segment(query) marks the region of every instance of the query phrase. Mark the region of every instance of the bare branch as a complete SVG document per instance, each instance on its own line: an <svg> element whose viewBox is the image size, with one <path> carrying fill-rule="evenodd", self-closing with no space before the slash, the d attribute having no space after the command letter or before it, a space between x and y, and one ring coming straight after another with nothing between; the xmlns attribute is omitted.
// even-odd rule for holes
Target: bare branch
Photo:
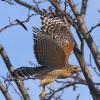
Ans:
<svg viewBox="0 0 100 100"><path fill-rule="evenodd" d="M2 83L0 80L0 89L4 96L5 96L6 100L12 100L11 96L9 95L8 91Z"/></svg>
<svg viewBox="0 0 100 100"><path fill-rule="evenodd" d="M14 5L14 2L11 0L0 0L3 1L11 5Z"/></svg>
<svg viewBox="0 0 100 100"><path fill-rule="evenodd" d="M87 35L92 32L95 28L100 27L100 23L96 24L97 25L90 27L92 28L88 31L89 32L85 34Z"/></svg>
<svg viewBox="0 0 100 100"><path fill-rule="evenodd" d="M56 9L56 13L58 13L62 11L60 5L57 1L58 0L48 0L55 8Z"/></svg>
<svg viewBox="0 0 100 100"><path fill-rule="evenodd" d="M42 12L43 11L41 11L32 5L29 4L23 1L19 0L14 0L15 2L31 10L32 10L38 14L40 14L41 16Z"/></svg>
<svg viewBox="0 0 100 100"><path fill-rule="evenodd" d="M5 63L10 73L11 75L12 73L14 70L14 69L5 51L2 45L0 43L0 54L3 59L3 60ZM27 92L22 83L22 81L17 80L15 81L19 89L22 94L24 99L27 100L29 100L29 96Z"/></svg>
<svg viewBox="0 0 100 100"><path fill-rule="evenodd" d="M48 100L50 100L53 96L55 94L63 90L72 86L74 87L76 85L86 85L87 87L87 85L86 81L80 78L80 80L74 81L65 81L67 82L59 81L55 81L58 83L62 83L62 86L56 90L53 90L51 88L47 88L52 90L49 91L51 91L51 92L47 94ZM100 85L100 83L93 83L96 85Z"/></svg>
<svg viewBox="0 0 100 100"><path fill-rule="evenodd" d="M11 86L14 90L17 95L18 93L18 97L19 96L21 100L23 100L23 98L21 94L20 93L11 82L10 80L9 82L9 77L10 79L9 74L7 74L7 77L5 77L1 76L4 81L6 90L8 91L9 87Z"/></svg>
<svg viewBox="0 0 100 100"><path fill-rule="evenodd" d="M84 16L86 13L87 6L88 0L82 0L82 4L81 8L80 15Z"/></svg>
<svg viewBox="0 0 100 100"><path fill-rule="evenodd" d="M94 99L95 100L97 100L96 96L97 94L99 99L100 95L99 93L98 95L98 91L94 86L92 80L89 74L89 72L87 68L87 66L84 59L83 55L80 53L78 56L77 53L79 50L77 52L77 49L78 48L74 49L75 54L80 64L84 75L87 81L88 85L89 88L92 95ZM78 25L81 25L79 26L81 33L85 33L81 35L85 36L83 35L87 33L85 32L88 31L86 25L85 26L84 21L82 17L83 16L80 16L76 7L73 1L74 0L68 0L68 2L74 14L78 21ZM87 41L87 37L85 37L86 42L87 42L88 46L92 46L88 48L92 49L91 51L94 55L94 53L96 51L96 54L98 51L98 54L95 56L99 55L99 52L97 48L96 47L95 43L94 42L91 36L89 36L89 40L88 41ZM100 65L99 59L98 58L98 63L99 61L98 65L99 63L98 67L99 69ZM96 49L95 50L94 52L94 48ZM92 41L90 41L91 39L92 39ZM96 61L97 63L97 60L95 60ZM93 49L93 47L94 45L94 47ZM77 44L76 46L77 47Z"/></svg>
<svg viewBox="0 0 100 100"><path fill-rule="evenodd" d="M87 44L91 51L95 62L99 71L100 71L100 54L98 50L94 41L93 40L93 39L90 34L86 35L88 32L87 26L85 25L83 17L79 15L81 14L78 13L78 11L73 1L74 0L68 0L70 6L76 18L78 23L77 24L77 25L79 29L82 34L82 35L84 38Z"/></svg>
<svg viewBox="0 0 100 100"><path fill-rule="evenodd" d="M20 25L19 22L17 22L13 21L15 22L10 22L9 25L7 25L0 29L0 33L1 32L7 29L8 28L12 27L13 26ZM32 15L28 15L28 17L23 21L19 21L24 24L24 23L29 22L30 18L33 17L34 14L30 14Z"/></svg>
<svg viewBox="0 0 100 100"><path fill-rule="evenodd" d="M27 29L25 25L18 19L15 20L20 24L18 25L21 25L27 32Z"/></svg>
<svg viewBox="0 0 100 100"><path fill-rule="evenodd" d="M79 93L76 97L76 100L79 100L80 95Z"/></svg>
<svg viewBox="0 0 100 100"><path fill-rule="evenodd" d="M92 91L97 91L97 90L94 86L91 75L87 67L83 54L83 52L79 50L78 46L77 45L75 41L75 46L74 50L73 50L76 57L77 58L80 65L82 69L82 71L85 77L88 84L88 86L91 92ZM81 31L76 30L79 32ZM81 48L83 48L82 46ZM82 38L82 40L83 40L83 39Z"/></svg>
<svg viewBox="0 0 100 100"><path fill-rule="evenodd" d="M92 65L92 55L90 53L89 58L89 64L88 62L87 66L90 66L99 77L100 75L100 73L98 72L96 67Z"/></svg>
<svg viewBox="0 0 100 100"><path fill-rule="evenodd" d="M93 97L95 97L95 93L98 93L97 87L96 89L93 83L91 75L88 69L84 58L81 52L80 53L77 45L77 43L74 49L74 52L77 58L82 69L82 71L84 75L88 85L90 91ZM94 91L95 91L95 92L94 93ZM94 100L95 100L95 99L94 98Z"/></svg>

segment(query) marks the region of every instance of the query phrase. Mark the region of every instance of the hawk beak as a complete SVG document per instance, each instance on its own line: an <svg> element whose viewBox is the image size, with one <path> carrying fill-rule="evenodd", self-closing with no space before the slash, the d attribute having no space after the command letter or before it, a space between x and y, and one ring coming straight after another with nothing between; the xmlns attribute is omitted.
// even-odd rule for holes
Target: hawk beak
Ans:
<svg viewBox="0 0 100 100"><path fill-rule="evenodd" d="M77 71L80 72L81 72L81 68L79 67L77 67Z"/></svg>
<svg viewBox="0 0 100 100"><path fill-rule="evenodd" d="M81 72L81 68L79 67L75 67L73 71L72 70L73 75L74 73Z"/></svg>

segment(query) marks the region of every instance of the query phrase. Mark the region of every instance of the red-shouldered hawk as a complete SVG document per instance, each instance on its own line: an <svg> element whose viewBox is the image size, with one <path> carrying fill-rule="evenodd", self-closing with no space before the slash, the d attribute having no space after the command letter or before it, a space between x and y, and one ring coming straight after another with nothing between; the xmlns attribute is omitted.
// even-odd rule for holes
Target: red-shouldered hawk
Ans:
<svg viewBox="0 0 100 100"><path fill-rule="evenodd" d="M75 73L81 70L80 69L80 68L73 65L70 65L68 62L69 57L74 47L74 43L72 35L68 29L68 28L63 19L58 16L59 17L49 16L51 15L47 16L45 15L41 17L42 23L41 29L35 28L33 28L34 36L34 49L36 57L38 62L41 66L39 67L34 67L36 68L30 67L22 67L17 69L13 72L13 76L17 78L22 79L32 78L39 79L41 80L42 88L41 97L44 98L45 96L45 85L49 84L50 83L59 78L65 78L69 77Z"/></svg>

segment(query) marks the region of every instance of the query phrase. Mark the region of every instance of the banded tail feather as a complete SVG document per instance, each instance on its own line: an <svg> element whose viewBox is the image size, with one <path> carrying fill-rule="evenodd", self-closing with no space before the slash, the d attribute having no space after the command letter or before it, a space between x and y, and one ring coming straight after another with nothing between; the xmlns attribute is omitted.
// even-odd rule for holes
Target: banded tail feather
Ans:
<svg viewBox="0 0 100 100"><path fill-rule="evenodd" d="M36 79L37 77L35 76L39 74L37 73L41 73L39 72L46 68L47 67L41 66L37 67L21 67L13 71L15 72L12 72L12 75L14 79L18 79L22 80L29 79Z"/></svg>

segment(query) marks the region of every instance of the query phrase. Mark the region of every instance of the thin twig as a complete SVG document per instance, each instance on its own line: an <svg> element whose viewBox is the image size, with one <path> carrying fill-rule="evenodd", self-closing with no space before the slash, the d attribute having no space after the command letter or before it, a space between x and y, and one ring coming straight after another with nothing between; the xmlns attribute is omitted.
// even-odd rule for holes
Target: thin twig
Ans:
<svg viewBox="0 0 100 100"><path fill-rule="evenodd" d="M12 100L12 99L9 93L8 92L8 91L2 83L0 80L0 89L4 96L5 96L6 100Z"/></svg>
<svg viewBox="0 0 100 100"><path fill-rule="evenodd" d="M72 86L79 85L86 85L87 87L87 85L86 81L82 80L78 80L80 81L69 81L65 82L64 83L61 87L56 90L52 90L52 92L48 93L47 96L49 100L53 97L54 94L59 92L63 90ZM100 83L94 83L95 85L99 85L100 87ZM58 82L63 83L63 81L56 81L56 82L60 83ZM52 88L47 88L50 89Z"/></svg>
<svg viewBox="0 0 100 100"><path fill-rule="evenodd" d="M95 28L100 27L100 23L96 24L96 25L91 27L91 29L85 34L87 35L91 33Z"/></svg>
<svg viewBox="0 0 100 100"><path fill-rule="evenodd" d="M0 28L0 32L1 32L7 29L8 28L12 27L13 26L20 25L19 22L15 22L14 20L14 23L12 22L9 23L9 25L7 25L2 28ZM24 24L24 23L29 22L30 18L33 17L34 14L30 14L32 15L28 15L26 19L22 21L19 21Z"/></svg>

